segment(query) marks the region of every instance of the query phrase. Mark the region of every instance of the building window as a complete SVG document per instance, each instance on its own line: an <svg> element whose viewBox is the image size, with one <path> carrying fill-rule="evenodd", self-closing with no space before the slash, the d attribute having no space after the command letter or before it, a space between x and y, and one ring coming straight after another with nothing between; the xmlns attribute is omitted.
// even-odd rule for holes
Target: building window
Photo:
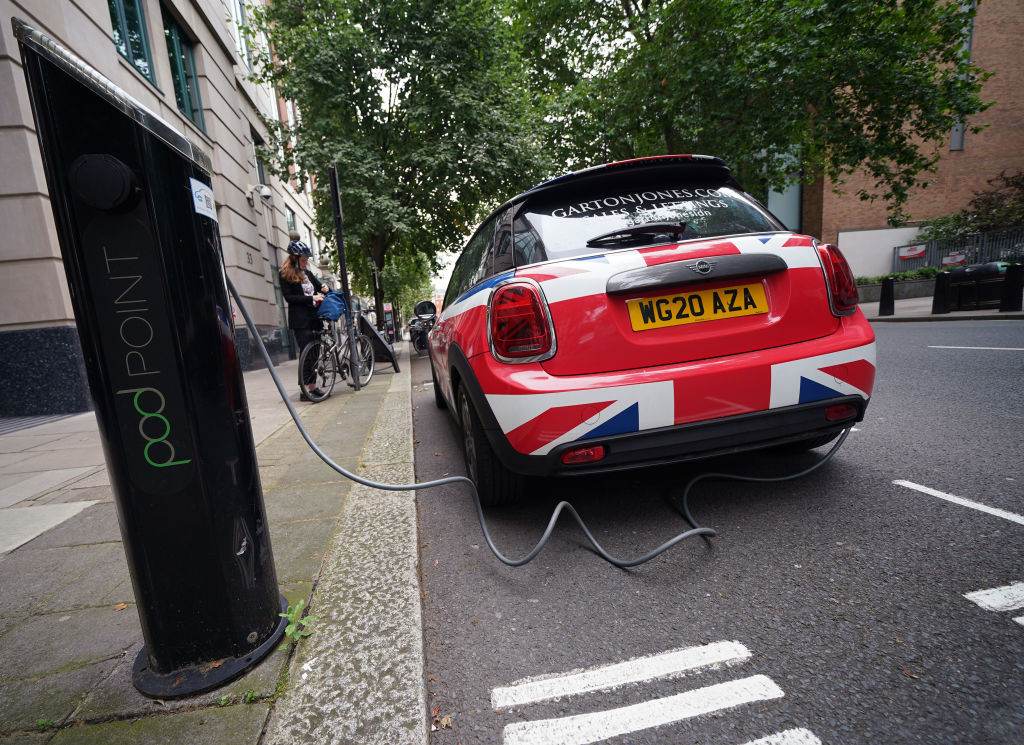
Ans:
<svg viewBox="0 0 1024 745"><path fill-rule="evenodd" d="M267 168L260 154L259 148L263 147L265 143L258 133L252 128L250 128L251 137L253 142L254 160L259 184L264 185L268 185L267 176Z"/></svg>
<svg viewBox="0 0 1024 745"><path fill-rule="evenodd" d="M248 70L252 68L252 51L248 40L245 35L245 30L248 25L248 15L245 0L229 0L231 7L236 34L237 48L240 59Z"/></svg>
<svg viewBox="0 0 1024 745"><path fill-rule="evenodd" d="M155 84L154 72L144 14L140 0L107 0L112 23L112 38L118 52L134 66L142 75Z"/></svg>
<svg viewBox="0 0 1024 745"><path fill-rule="evenodd" d="M164 30L172 75L172 79L177 107L182 113L201 129L205 130L202 108L195 63L194 44L183 28L170 16L167 10L163 7L163 16Z"/></svg>
<svg viewBox="0 0 1024 745"><path fill-rule="evenodd" d="M289 233L297 232L297 227L296 214L291 208L286 206L286 226Z"/></svg>

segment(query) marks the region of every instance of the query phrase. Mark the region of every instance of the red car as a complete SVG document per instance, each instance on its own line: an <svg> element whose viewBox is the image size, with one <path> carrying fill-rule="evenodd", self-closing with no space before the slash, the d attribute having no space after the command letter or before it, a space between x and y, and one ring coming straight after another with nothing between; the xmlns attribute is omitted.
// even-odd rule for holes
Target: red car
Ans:
<svg viewBox="0 0 1024 745"><path fill-rule="evenodd" d="M745 450L775 447L793 451L821 446L863 417L875 376L874 333L859 308L855 278L838 248L790 231L739 186L722 160L700 154L626 160L550 179L501 206L477 229L457 260L429 346L437 406L451 409L462 429L466 464L485 504L506 503L522 496L527 477L600 472L699 459Z"/></svg>

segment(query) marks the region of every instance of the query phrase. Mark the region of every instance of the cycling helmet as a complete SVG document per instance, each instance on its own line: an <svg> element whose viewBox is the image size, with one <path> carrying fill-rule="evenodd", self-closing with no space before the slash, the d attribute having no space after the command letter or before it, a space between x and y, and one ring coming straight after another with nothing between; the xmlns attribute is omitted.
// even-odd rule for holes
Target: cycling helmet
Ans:
<svg viewBox="0 0 1024 745"><path fill-rule="evenodd" d="M287 253L289 254L310 257L312 257L312 252L308 245L298 240L292 240L287 247Z"/></svg>

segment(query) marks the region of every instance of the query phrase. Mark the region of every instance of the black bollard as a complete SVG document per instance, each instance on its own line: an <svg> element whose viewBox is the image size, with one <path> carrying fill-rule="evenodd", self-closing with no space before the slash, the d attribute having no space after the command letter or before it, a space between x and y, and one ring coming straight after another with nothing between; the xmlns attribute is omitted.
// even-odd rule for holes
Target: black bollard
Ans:
<svg viewBox="0 0 1024 745"><path fill-rule="evenodd" d="M237 357L207 157L180 134L45 35L14 19L32 103L57 230L145 643L135 662L132 681L141 693L160 698L175 698L207 691L236 678L274 649L285 627L270 544L243 381Z"/></svg>
<svg viewBox="0 0 1024 745"><path fill-rule="evenodd" d="M950 273L946 271L936 274L933 298L932 314L944 314L949 313L949 295L950 289L949 285Z"/></svg>
<svg viewBox="0 0 1024 745"><path fill-rule="evenodd" d="M1022 297L1024 297L1024 265L1016 263L1007 267L1003 281L999 312L1020 312L1022 308Z"/></svg>
<svg viewBox="0 0 1024 745"><path fill-rule="evenodd" d="M892 278L885 278L881 284L880 299L878 316L894 316L894 288L895 280Z"/></svg>

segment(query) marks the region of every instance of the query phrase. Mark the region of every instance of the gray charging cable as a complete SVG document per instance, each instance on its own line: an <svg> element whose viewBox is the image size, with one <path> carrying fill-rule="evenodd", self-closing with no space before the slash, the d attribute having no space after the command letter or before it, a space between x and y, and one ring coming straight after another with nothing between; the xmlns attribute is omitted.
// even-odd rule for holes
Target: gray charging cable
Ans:
<svg viewBox="0 0 1024 745"><path fill-rule="evenodd" d="M308 433L281 380L274 368L274 364L247 310L231 280L227 277L227 286L259 350L281 397L299 432L312 451L329 467L346 478L368 487L385 491L408 491L429 489L452 484L466 484L472 493L481 529L487 544L498 560L511 567L519 567L533 560L547 544L563 511L570 513L583 532L595 553L610 564L623 569L637 566L655 558L686 539L699 536L709 539L718 534L715 530L697 525L688 507L689 491L700 481L711 479L764 483L782 482L806 476L829 461L840 448L851 430L846 429L826 454L811 466L795 474L778 477L757 477L718 473L705 473L694 477L686 484L674 506L692 528L677 535L650 551L632 559L620 559L608 553L596 539L576 510L569 502L560 501L553 512L545 530L533 549L520 558L507 558L497 547L488 529L475 483L465 476L453 476L424 482L405 484L391 484L373 481L348 470L336 462L323 451Z"/></svg>

